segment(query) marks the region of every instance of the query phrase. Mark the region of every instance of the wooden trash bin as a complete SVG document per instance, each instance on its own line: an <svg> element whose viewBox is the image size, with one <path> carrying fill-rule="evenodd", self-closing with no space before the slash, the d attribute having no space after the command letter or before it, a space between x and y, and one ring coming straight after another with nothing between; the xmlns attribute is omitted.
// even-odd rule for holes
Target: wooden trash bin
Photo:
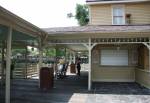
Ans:
<svg viewBox="0 0 150 103"><path fill-rule="evenodd" d="M54 79L53 72L53 68L43 67L40 69L40 88L44 90L47 90L52 88L53 87Z"/></svg>
<svg viewBox="0 0 150 103"><path fill-rule="evenodd" d="M76 71L75 64L70 64L70 73L76 73Z"/></svg>

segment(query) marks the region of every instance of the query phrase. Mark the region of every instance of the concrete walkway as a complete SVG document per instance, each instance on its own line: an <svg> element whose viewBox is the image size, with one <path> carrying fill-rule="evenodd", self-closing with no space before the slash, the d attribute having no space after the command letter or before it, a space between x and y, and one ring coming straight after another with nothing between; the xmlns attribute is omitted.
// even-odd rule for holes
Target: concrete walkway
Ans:
<svg viewBox="0 0 150 103"><path fill-rule="evenodd" d="M93 83L93 88L91 92L87 91L87 72L81 72L81 77L74 75L67 76L66 78L62 79L55 80L54 84L54 88L48 91L43 91L38 88L38 80L36 79L30 79L26 80L22 79L17 80L13 80L11 88L11 103L150 103L150 90L143 87L135 83ZM4 87L3 90L1 87L0 96L0 103L1 103L5 102L3 101L4 99L2 95L4 91Z"/></svg>

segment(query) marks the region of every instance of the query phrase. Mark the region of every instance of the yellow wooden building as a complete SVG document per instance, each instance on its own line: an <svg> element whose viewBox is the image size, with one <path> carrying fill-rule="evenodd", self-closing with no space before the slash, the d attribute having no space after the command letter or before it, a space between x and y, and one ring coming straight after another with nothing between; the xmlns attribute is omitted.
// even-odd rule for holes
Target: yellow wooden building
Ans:
<svg viewBox="0 0 150 103"><path fill-rule="evenodd" d="M86 0L87 4L89 8L89 18L90 20L88 25L79 27L49 28L43 29L48 32L49 36L48 38L49 44L66 45L67 47L77 51L88 51L89 55L89 75L88 88L90 91L93 82L136 82L146 87L150 88L150 67L149 63L150 59L149 54L150 56L150 48L149 44L150 38L150 0Z"/></svg>
<svg viewBox="0 0 150 103"><path fill-rule="evenodd" d="M39 60L40 68L42 65L42 51L45 46L51 46L62 45L68 48L73 51L79 51L88 52L89 63L88 76L88 90L91 90L92 82L136 82L150 89L150 26L150 0L87 0L86 2L89 8L89 14L90 21L87 26L71 27L67 27L49 28L41 29L26 21L8 11L1 7L0 8L0 35L1 47L3 47L2 42L3 41L7 42L6 64L7 62L6 71L6 103L10 103L10 74L11 52L11 44L21 44L32 45L32 41L36 41L38 45L34 45L39 48Z"/></svg>

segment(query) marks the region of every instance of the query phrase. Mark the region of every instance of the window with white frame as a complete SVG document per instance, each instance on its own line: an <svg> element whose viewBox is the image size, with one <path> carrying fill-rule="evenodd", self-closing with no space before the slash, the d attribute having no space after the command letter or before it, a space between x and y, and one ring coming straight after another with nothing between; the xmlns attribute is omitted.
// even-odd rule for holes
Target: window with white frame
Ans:
<svg viewBox="0 0 150 103"><path fill-rule="evenodd" d="M124 8L123 6L112 6L112 21L113 25L124 25L125 23L125 15L124 17L125 13Z"/></svg>
<svg viewBox="0 0 150 103"><path fill-rule="evenodd" d="M107 49L109 50L105 49L107 50L103 49L102 48L100 55L101 53L100 57L101 57L100 61L101 63L99 64L106 66L110 66L108 65L113 66L128 66L128 50L115 50Z"/></svg>

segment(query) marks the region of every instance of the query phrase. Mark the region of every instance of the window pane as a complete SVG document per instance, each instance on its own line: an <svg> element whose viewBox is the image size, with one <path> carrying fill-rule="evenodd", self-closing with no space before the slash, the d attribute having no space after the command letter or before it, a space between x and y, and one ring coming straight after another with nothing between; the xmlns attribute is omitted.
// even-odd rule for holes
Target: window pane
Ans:
<svg viewBox="0 0 150 103"><path fill-rule="evenodd" d="M113 8L113 24L118 25L123 25L124 23L124 9L120 7L117 7Z"/></svg>
<svg viewBox="0 0 150 103"><path fill-rule="evenodd" d="M117 20L117 24L123 24L123 17L118 17Z"/></svg>
<svg viewBox="0 0 150 103"><path fill-rule="evenodd" d="M117 19L115 16L113 19L113 24L118 24Z"/></svg>
<svg viewBox="0 0 150 103"><path fill-rule="evenodd" d="M124 15L124 11L121 7L118 11L119 16L123 16Z"/></svg>
<svg viewBox="0 0 150 103"><path fill-rule="evenodd" d="M123 16L123 9L121 8L114 8L113 11L113 16Z"/></svg>
<svg viewBox="0 0 150 103"><path fill-rule="evenodd" d="M113 24L120 25L124 24L123 19L123 17L113 17Z"/></svg>

